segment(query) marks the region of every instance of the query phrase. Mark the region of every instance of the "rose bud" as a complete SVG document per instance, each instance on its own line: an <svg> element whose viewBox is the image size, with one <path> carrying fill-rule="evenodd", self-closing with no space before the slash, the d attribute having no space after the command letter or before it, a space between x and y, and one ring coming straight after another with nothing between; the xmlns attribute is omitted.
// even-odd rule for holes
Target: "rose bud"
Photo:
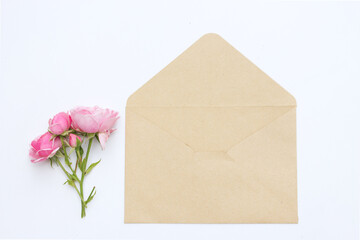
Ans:
<svg viewBox="0 0 360 240"><path fill-rule="evenodd" d="M49 120L49 130L52 134L57 135L59 135L70 129L71 124L71 120L70 115L64 112L59 112L61 113L56 114L53 118Z"/></svg>
<svg viewBox="0 0 360 240"><path fill-rule="evenodd" d="M80 137L74 134L69 134L69 143L71 147L75 148L77 145L77 138L80 142L82 141Z"/></svg>
<svg viewBox="0 0 360 240"><path fill-rule="evenodd" d="M31 147L29 153L30 159L31 157L31 162L35 163L43 161L55 155L55 154L59 149L61 146L61 142L59 138L59 137L52 139L52 134L48 132L46 132L46 133L38 137L34 140L31 143Z"/></svg>
<svg viewBox="0 0 360 240"><path fill-rule="evenodd" d="M72 126L76 131L88 133L98 133L99 140L101 145L102 149L104 149L107 140L110 134L114 131L113 127L119 117L118 116L118 112L108 109L103 109L97 106L93 107L78 107L70 111L72 122Z"/></svg>

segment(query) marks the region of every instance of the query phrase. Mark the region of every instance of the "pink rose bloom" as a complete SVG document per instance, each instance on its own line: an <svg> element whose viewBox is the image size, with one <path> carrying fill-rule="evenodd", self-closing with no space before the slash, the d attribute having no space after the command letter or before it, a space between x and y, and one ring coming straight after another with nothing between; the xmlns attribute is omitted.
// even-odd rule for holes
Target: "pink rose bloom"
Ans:
<svg viewBox="0 0 360 240"><path fill-rule="evenodd" d="M54 134L57 135L59 135L70 129L71 124L71 120L70 115L64 112L59 112L61 113L56 114L53 118L49 120L49 131Z"/></svg>
<svg viewBox="0 0 360 240"><path fill-rule="evenodd" d="M113 127L119 117L118 116L118 112L108 109L103 109L97 106L93 107L78 107L70 111L70 115L72 120L72 125L73 129L81 132L90 133L98 133L99 140L101 145L102 149L104 149L109 136L115 130Z"/></svg>
<svg viewBox="0 0 360 240"><path fill-rule="evenodd" d="M55 154L59 149L61 146L61 140L57 137L51 140L52 134L48 132L46 132L46 133L38 137L34 140L31 143L31 147L29 153L30 159L31 157L31 162L35 163L43 161L55 155Z"/></svg>
<svg viewBox="0 0 360 240"><path fill-rule="evenodd" d="M82 141L80 137L74 134L69 134L69 142L70 146L74 148L75 147L77 146L77 138L80 142Z"/></svg>

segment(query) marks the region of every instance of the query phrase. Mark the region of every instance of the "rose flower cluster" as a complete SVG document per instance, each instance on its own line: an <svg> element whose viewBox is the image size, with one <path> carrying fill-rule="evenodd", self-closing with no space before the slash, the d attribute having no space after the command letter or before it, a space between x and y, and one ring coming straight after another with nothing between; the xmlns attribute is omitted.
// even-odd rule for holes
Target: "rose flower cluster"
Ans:
<svg viewBox="0 0 360 240"><path fill-rule="evenodd" d="M118 119L118 112L108 109L104 109L96 106L94 107L79 107L72 109L69 113L61 112L55 115L49 122L49 126L48 131L31 142L31 146L29 154L31 162L35 163L44 161L49 159L52 166L54 161L64 172L68 179L65 183L73 187L79 195L81 202L81 217L85 217L85 210L88 204L93 198L96 192L94 186L88 197L84 199L84 190L83 188L84 178L100 161L93 163L88 167L87 164L92 143L94 138L97 139L103 150L111 133L115 130L113 127ZM71 161L71 156L74 152L77 161L73 164ZM82 144L87 144L87 150L85 154ZM77 173L78 168L81 174L79 177ZM64 164L61 162L64 158Z"/></svg>

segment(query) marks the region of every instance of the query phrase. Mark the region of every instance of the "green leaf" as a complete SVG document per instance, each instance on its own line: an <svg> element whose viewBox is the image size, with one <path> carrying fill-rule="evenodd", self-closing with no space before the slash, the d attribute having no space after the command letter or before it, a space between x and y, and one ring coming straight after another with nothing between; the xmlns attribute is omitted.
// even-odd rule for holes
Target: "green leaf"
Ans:
<svg viewBox="0 0 360 240"><path fill-rule="evenodd" d="M60 135L66 137L68 135L70 135L68 134L73 132L75 131L71 129L71 130L66 131Z"/></svg>
<svg viewBox="0 0 360 240"><path fill-rule="evenodd" d="M55 135L49 130L47 131L53 135L51 136L50 141L51 141L58 136L56 135Z"/></svg>
<svg viewBox="0 0 360 240"><path fill-rule="evenodd" d="M82 165L83 161L81 160L79 160L78 163L78 168L79 168L81 172L83 172L83 168Z"/></svg>
<svg viewBox="0 0 360 240"><path fill-rule="evenodd" d="M52 166L53 162L53 159L51 158L49 158L51 167L54 167Z"/></svg>
<svg viewBox="0 0 360 240"><path fill-rule="evenodd" d="M75 175L76 174L72 174L71 176L72 180L76 181L77 179Z"/></svg>
<svg viewBox="0 0 360 240"><path fill-rule="evenodd" d="M81 145L81 141L77 138L76 139L76 146L80 146Z"/></svg>
<svg viewBox="0 0 360 240"><path fill-rule="evenodd" d="M73 180L68 179L64 184L65 186L66 183L71 186L74 187L75 187L75 184Z"/></svg>
<svg viewBox="0 0 360 240"><path fill-rule="evenodd" d="M88 133L87 135L89 139L95 137L96 133Z"/></svg>
<svg viewBox="0 0 360 240"><path fill-rule="evenodd" d="M78 163L79 169L82 171L80 172L85 172L85 167L83 163L84 163L83 158L84 151L82 147L81 148L81 144L80 146L76 147L77 158L80 159Z"/></svg>
<svg viewBox="0 0 360 240"><path fill-rule="evenodd" d="M94 186L90 194L89 195L88 199L85 201L86 204L90 202L94 197L96 194L96 190L94 193L95 187L96 186Z"/></svg>
<svg viewBox="0 0 360 240"><path fill-rule="evenodd" d="M65 138L63 141L65 146L67 147L71 147L69 143Z"/></svg>
<svg viewBox="0 0 360 240"><path fill-rule="evenodd" d="M79 153L82 158L84 151L82 147L80 145L79 148Z"/></svg>
<svg viewBox="0 0 360 240"><path fill-rule="evenodd" d="M82 147L80 146L82 145L78 146L75 148L76 152L77 159L82 159L83 154L84 152ZM80 165L79 163L79 167L82 167Z"/></svg>
<svg viewBox="0 0 360 240"><path fill-rule="evenodd" d="M68 154L70 156L75 150L75 148L71 148Z"/></svg>
<svg viewBox="0 0 360 240"><path fill-rule="evenodd" d="M63 152L62 154L61 150L58 150L55 155L55 156L60 158L64 157Z"/></svg>
<svg viewBox="0 0 360 240"><path fill-rule="evenodd" d="M85 174L89 174L92 169L102 160L100 158L100 160L94 163L92 163L86 171Z"/></svg>
<svg viewBox="0 0 360 240"><path fill-rule="evenodd" d="M81 171L81 172L85 172L85 171L84 167L85 169L84 164L84 160L83 160L79 162L79 167Z"/></svg>
<svg viewBox="0 0 360 240"><path fill-rule="evenodd" d="M65 161L66 165L71 166L71 162L67 159L69 158L65 158Z"/></svg>

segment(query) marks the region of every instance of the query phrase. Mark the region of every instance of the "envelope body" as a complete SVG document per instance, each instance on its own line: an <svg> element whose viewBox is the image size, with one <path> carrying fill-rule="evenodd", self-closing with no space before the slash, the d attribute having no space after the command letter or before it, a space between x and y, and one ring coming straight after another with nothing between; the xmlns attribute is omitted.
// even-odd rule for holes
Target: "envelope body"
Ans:
<svg viewBox="0 0 360 240"><path fill-rule="evenodd" d="M206 34L132 95L128 99L126 110L125 195L125 223L297 223L296 115L296 101L291 95L217 34Z"/></svg>

